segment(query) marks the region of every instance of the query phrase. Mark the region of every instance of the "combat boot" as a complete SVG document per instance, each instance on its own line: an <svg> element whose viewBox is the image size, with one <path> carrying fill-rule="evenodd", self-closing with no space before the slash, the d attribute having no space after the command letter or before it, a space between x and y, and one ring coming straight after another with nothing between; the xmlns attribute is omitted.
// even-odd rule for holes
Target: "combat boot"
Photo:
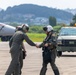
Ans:
<svg viewBox="0 0 76 75"><path fill-rule="evenodd" d="M58 68L57 70L54 70L54 75L60 75L59 72Z"/></svg>

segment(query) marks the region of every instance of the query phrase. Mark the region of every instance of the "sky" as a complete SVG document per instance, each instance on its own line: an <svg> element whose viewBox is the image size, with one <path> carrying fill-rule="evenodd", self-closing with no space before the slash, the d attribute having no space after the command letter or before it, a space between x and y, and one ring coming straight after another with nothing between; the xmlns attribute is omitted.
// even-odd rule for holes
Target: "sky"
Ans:
<svg viewBox="0 0 76 75"><path fill-rule="evenodd" d="M75 9L76 7L76 0L0 0L0 8L4 9L4 10L8 9L6 8L10 6L12 7L16 5L25 4L36 4L37 5L50 7L60 9L68 9L66 8Z"/></svg>

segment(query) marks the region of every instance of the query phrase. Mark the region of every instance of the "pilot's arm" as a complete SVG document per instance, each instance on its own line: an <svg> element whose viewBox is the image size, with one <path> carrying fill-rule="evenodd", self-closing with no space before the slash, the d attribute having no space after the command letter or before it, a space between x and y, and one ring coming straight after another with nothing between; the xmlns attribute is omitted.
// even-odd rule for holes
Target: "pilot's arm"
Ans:
<svg viewBox="0 0 76 75"><path fill-rule="evenodd" d="M28 36L25 34L23 35L25 40L28 44L32 46L36 46L36 44L30 40Z"/></svg>

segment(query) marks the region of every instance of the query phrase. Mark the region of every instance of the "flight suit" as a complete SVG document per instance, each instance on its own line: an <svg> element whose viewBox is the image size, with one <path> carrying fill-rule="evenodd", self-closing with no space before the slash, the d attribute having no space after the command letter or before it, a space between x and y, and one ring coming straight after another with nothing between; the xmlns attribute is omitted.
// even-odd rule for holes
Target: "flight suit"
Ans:
<svg viewBox="0 0 76 75"><path fill-rule="evenodd" d="M19 59L21 51L21 47L20 47L24 39L29 45L34 46L36 46L28 37L23 31L18 31L16 32L15 33L12 37L9 44L10 44L11 47L10 50L11 55L12 59L8 68L5 74L6 75L11 75L15 70L15 74L13 75L21 75L19 74L20 70ZM11 43L12 41L12 45Z"/></svg>
<svg viewBox="0 0 76 75"><path fill-rule="evenodd" d="M26 59L24 57L26 57L26 54L24 51L25 54L24 53L25 56L23 57L23 50L24 52L23 47L21 45L21 50L19 58L19 62L20 68L19 74L21 75L22 74L22 70L21 72L23 65L23 59ZM16 71L14 68L14 72L11 74L14 75Z"/></svg>
<svg viewBox="0 0 76 75"><path fill-rule="evenodd" d="M26 52L22 51L24 50L22 48L19 58L20 70L20 75L22 74L22 70L21 72L23 65L23 58L24 60L26 56ZM24 53L23 54L23 52L24 52Z"/></svg>
<svg viewBox="0 0 76 75"><path fill-rule="evenodd" d="M23 58L24 60L23 55L23 51L21 50L19 58L19 62L20 68L19 74L21 75L22 74L22 70L21 72L23 65ZM14 68L14 72L12 74L14 75L16 71ZM26 54L25 52L25 56L26 58Z"/></svg>
<svg viewBox="0 0 76 75"><path fill-rule="evenodd" d="M42 47L43 53L42 54L43 58L43 62L42 67L40 73L40 75L46 75L47 67L47 66L49 62L51 66L54 73L54 75L59 75L59 71L55 63L56 55L57 54L56 47L56 43L55 34L53 32L51 35L47 35L47 36L43 42L43 43L40 44L39 47ZM47 42L49 44L50 45L46 47L44 46Z"/></svg>

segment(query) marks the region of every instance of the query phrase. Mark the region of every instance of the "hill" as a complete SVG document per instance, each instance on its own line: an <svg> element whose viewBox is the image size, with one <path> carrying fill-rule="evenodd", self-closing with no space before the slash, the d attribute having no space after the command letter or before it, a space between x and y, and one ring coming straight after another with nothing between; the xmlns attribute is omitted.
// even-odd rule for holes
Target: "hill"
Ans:
<svg viewBox="0 0 76 75"><path fill-rule="evenodd" d="M34 21L37 22L42 22L45 21L43 22L48 23L48 18L51 16L55 17L57 20L58 21L66 22L66 21L68 22L72 19L73 15L73 14L59 9L46 7L45 6L41 6L30 4L21 4L21 5L10 7L9 7L4 11L3 9L0 13L0 21L3 22L19 22L24 23L22 22L34 23Z"/></svg>
<svg viewBox="0 0 76 75"><path fill-rule="evenodd" d="M76 13L76 9L65 9L65 11L69 12L75 15Z"/></svg>

